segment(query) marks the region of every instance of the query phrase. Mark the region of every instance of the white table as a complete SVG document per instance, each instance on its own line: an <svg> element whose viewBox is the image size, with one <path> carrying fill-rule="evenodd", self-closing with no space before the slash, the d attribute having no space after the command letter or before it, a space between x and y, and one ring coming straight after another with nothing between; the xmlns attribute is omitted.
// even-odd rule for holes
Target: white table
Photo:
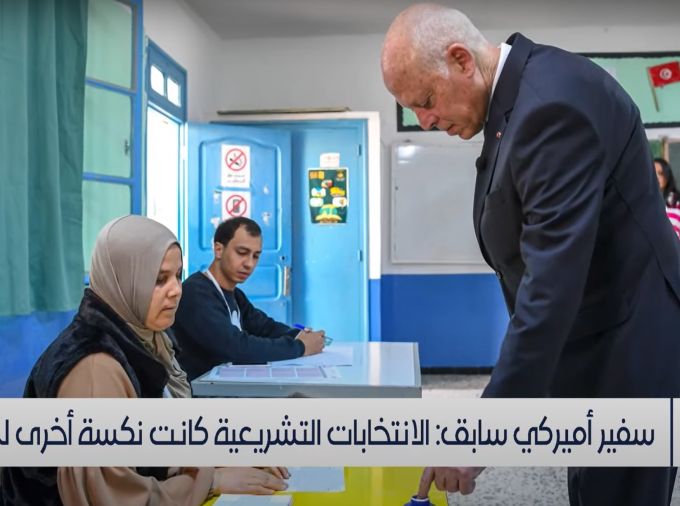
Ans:
<svg viewBox="0 0 680 506"><path fill-rule="evenodd" d="M211 371L192 381L193 394L196 397L287 397L295 393L318 398L340 397L351 398L382 398L421 397L421 378L417 343L353 342L339 342L337 346L351 346L353 350L353 365L331 367L322 377L295 377L291 378L255 377L219 377Z"/></svg>

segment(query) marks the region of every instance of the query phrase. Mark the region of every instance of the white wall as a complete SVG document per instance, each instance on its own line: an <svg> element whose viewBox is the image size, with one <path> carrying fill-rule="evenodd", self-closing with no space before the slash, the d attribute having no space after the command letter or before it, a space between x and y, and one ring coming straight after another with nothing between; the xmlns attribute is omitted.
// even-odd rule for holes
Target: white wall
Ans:
<svg viewBox="0 0 680 506"><path fill-rule="evenodd" d="M244 109L331 106L347 106L356 111L380 111L383 148L383 210L383 256L382 267L384 273L436 273L461 272L461 267L394 265L389 260L390 249L389 226L391 221L390 208L389 146L393 143L409 139L420 143L438 145L461 141L450 138L443 133L397 133L395 103L382 84L379 65L379 58L383 34L360 36L341 36L287 39L230 40L222 41L216 78L221 84L218 88L213 109ZM570 29L523 29L523 33L537 42L556 45L575 52L623 52L679 50L680 20L675 20L675 25L660 27L585 27ZM486 36L493 42L503 42L512 32L486 32ZM471 271L479 271L479 267L470 267Z"/></svg>
<svg viewBox="0 0 680 506"><path fill-rule="evenodd" d="M383 86L379 66L379 58L383 34L356 36L337 36L302 38L221 40L180 0L145 0L145 23L149 36L189 70L190 119L204 121L215 118L216 110L340 106L348 106L355 111L378 111L381 117L382 153L383 166L382 183L383 207L382 268L384 273L437 273L462 272L460 267L414 265L404 266L390 263L390 175L389 168L391 144L408 139L424 144L445 145L461 141L447 137L444 133L397 133L395 102ZM631 12L630 26L591 27L585 13L582 27L551 29L516 27L505 32L488 31L484 34L493 42L501 43L514 31L521 31L536 42L555 45L577 52L627 52L680 50L680 20L672 19L667 26L636 26L635 12ZM532 6L526 6L526 19L531 19Z"/></svg>
<svg viewBox="0 0 680 506"><path fill-rule="evenodd" d="M194 11L181 0L143 0L143 14L145 34L165 51L188 72L188 121L206 121L214 115L215 105L219 100L216 95L218 88L214 77L216 65L215 57L223 42Z"/></svg>
<svg viewBox="0 0 680 506"><path fill-rule="evenodd" d="M379 58L383 34L359 36L342 36L287 39L226 40L222 42L216 78L221 85L217 91L215 109L273 108L347 105L354 110L376 110L381 113L383 141L388 144L404 136L396 133L396 115L394 101L384 87L380 75ZM522 32L537 42L556 45L575 52L655 51L680 50L680 19L674 25L662 27L624 27L557 29L527 29ZM420 134L419 140L435 143L450 142L445 134ZM513 32L486 32L490 41L501 43Z"/></svg>

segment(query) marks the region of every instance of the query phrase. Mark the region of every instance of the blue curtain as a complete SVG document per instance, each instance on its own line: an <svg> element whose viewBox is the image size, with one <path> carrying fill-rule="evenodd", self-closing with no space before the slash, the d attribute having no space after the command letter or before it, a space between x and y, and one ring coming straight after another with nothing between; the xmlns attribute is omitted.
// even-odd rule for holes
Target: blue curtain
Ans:
<svg viewBox="0 0 680 506"><path fill-rule="evenodd" d="M83 280L82 217L82 196L84 92L87 34L87 0L0 0L0 267L0 315L17 315L40 311L63 311L76 307L82 294Z"/></svg>

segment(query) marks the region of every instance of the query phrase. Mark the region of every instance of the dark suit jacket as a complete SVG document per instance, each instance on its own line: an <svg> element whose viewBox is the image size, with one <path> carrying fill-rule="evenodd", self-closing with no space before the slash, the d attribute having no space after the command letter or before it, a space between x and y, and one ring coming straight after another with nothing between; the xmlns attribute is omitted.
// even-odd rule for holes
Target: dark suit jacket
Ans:
<svg viewBox="0 0 680 506"><path fill-rule="evenodd" d="M512 47L492 97L483 150L479 159L474 204L474 226L483 255L499 278L511 320L485 396L495 397L561 396L566 397L678 397L680 393L680 247L665 213L639 111L624 90L607 73L583 57L534 43L517 33L508 40Z"/></svg>

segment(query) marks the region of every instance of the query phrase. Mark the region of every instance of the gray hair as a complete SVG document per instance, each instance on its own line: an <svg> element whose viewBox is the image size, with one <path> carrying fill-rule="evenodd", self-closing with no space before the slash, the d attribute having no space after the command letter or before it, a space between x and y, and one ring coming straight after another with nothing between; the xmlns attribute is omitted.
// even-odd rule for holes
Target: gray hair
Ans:
<svg viewBox="0 0 680 506"><path fill-rule="evenodd" d="M394 28L400 28L410 41L413 51L422 65L427 69L443 74L447 73L445 56L447 48L454 43L462 43L469 49L478 63L482 57L484 49L490 45L488 41L466 15L455 9L436 4L416 4L403 11L397 18L393 24Z"/></svg>

